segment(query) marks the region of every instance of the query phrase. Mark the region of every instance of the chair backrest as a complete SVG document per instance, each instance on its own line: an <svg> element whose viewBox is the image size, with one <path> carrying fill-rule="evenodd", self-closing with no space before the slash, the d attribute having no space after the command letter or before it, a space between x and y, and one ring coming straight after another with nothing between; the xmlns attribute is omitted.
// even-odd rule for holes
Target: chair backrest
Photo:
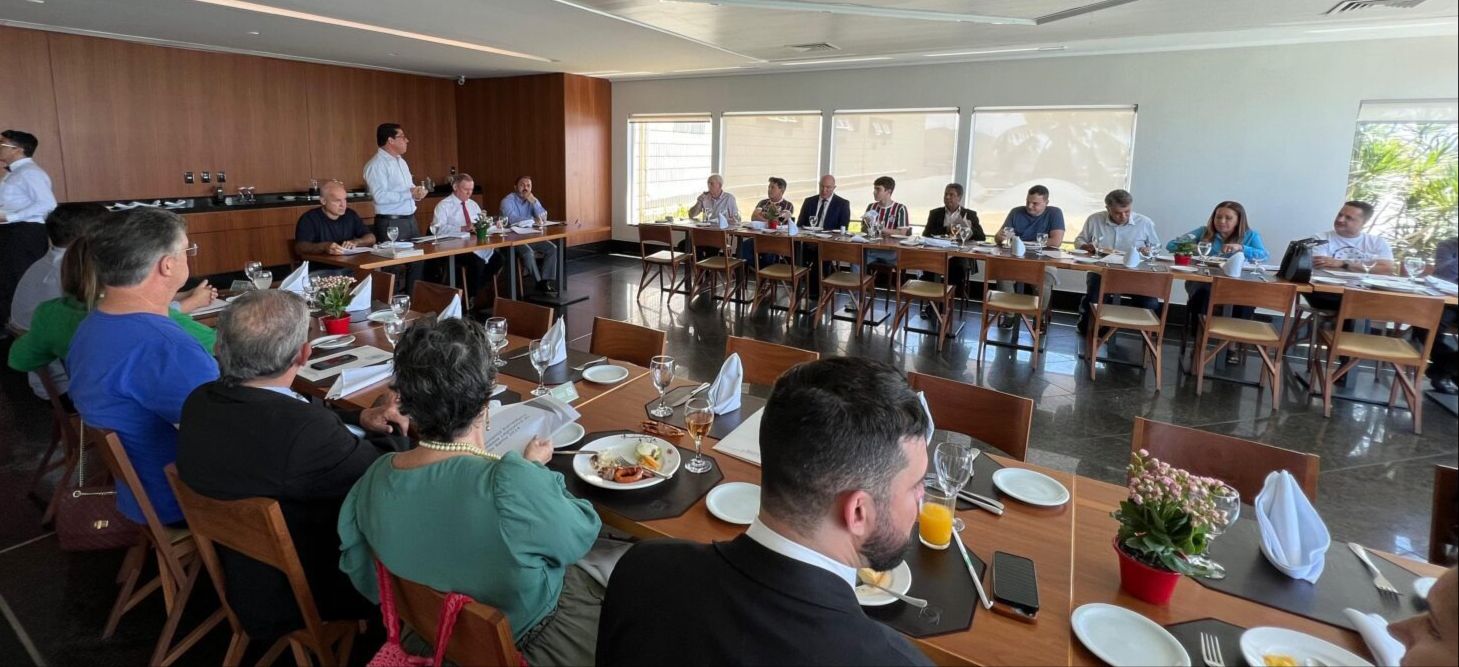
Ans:
<svg viewBox="0 0 1459 667"><path fill-rule="evenodd" d="M907 375L912 390L923 392L937 428L967 435L998 449L1010 457L1020 461L1026 460L1034 403L1031 399L963 382L910 371Z"/></svg>
<svg viewBox="0 0 1459 667"><path fill-rule="evenodd" d="M1444 302L1441 298L1365 290L1345 290L1337 318L1339 324L1352 320L1367 320L1405 324L1427 331L1431 334L1437 330L1444 308ZM1432 341L1435 336L1429 335L1426 340ZM1427 346L1423 355L1427 358Z"/></svg>
<svg viewBox="0 0 1459 667"><path fill-rule="evenodd" d="M542 339L554 322L554 310L548 307L526 302L503 298L498 296L494 302L493 315L507 319L509 333L532 339Z"/></svg>
<svg viewBox="0 0 1459 667"><path fill-rule="evenodd" d="M396 277L395 274L385 271L377 270L371 272L370 275L372 282L372 293L371 298L376 302L388 304L394 294Z"/></svg>
<svg viewBox="0 0 1459 667"><path fill-rule="evenodd" d="M788 259L793 258L793 243L789 236L773 235L757 235L751 237L757 268L759 264L759 258L761 254L772 254Z"/></svg>
<svg viewBox="0 0 1459 667"><path fill-rule="evenodd" d="M905 272L910 270L934 273L941 277L946 277L948 272L949 253L937 250L906 248L897 248L897 267L900 271Z"/></svg>
<svg viewBox="0 0 1459 667"><path fill-rule="evenodd" d="M1162 304L1168 304L1174 277L1174 272L1166 272L1144 271L1110 267L1104 269L1101 278L1101 304L1103 294L1115 294L1152 297L1160 300Z"/></svg>
<svg viewBox="0 0 1459 667"><path fill-rule="evenodd" d="M473 601L461 609L445 652L446 658L459 665L476 665L498 667L521 667L522 659L514 643L509 622L504 613L493 607ZM424 585L397 577L392 572L390 579L395 592L397 612L403 621L429 643L434 643L437 634L444 594Z"/></svg>
<svg viewBox="0 0 1459 667"><path fill-rule="evenodd" d="M859 267L864 265L863 244L849 242L829 241L821 241L818 245L819 258L822 264L829 262L840 264L848 264Z"/></svg>
<svg viewBox="0 0 1459 667"><path fill-rule="evenodd" d="M737 353L740 355L744 381L753 385L771 386L785 371L798 364L818 360L820 356L819 352L807 350L740 337L730 336L727 341L726 356Z"/></svg>
<svg viewBox="0 0 1459 667"><path fill-rule="evenodd" d="M214 544L220 544L252 559L281 571L287 579L308 632L317 637L322 636L323 624L278 501L267 498L248 498L236 500L220 500L201 495L181 480L175 464L169 464L164 470L198 546L199 553L216 588L223 597L228 616L234 616L230 606L226 602L226 580Z"/></svg>
<svg viewBox="0 0 1459 667"><path fill-rule="evenodd" d="M1226 305L1239 305L1281 312L1285 319L1291 313L1296 296L1297 284L1282 281L1256 282L1218 276L1213 278L1211 288L1207 315L1214 313L1216 308Z"/></svg>
<svg viewBox="0 0 1459 667"><path fill-rule="evenodd" d="M143 485L118 435L114 431L82 424L82 447L89 447L91 451L99 454L117 484L126 484L136 500L146 522L141 527L158 548L159 566L168 568L180 583L185 576L183 567L175 552L167 547L173 542L167 530L158 517L146 489Z"/></svg>
<svg viewBox="0 0 1459 667"><path fill-rule="evenodd" d="M1435 465L1435 472L1429 555L1430 562L1439 565L1448 566L1454 563L1453 551L1459 548L1459 471L1453 466Z"/></svg>
<svg viewBox="0 0 1459 667"><path fill-rule="evenodd" d="M711 251L728 256L732 255L731 245L733 241L729 234L722 230L710 228L696 228L690 230L689 235L691 246L697 255L701 251Z"/></svg>
<svg viewBox="0 0 1459 667"><path fill-rule="evenodd" d="M985 283L991 285L997 281L1003 280L1030 285L1042 285L1044 280L1044 263L1040 261L998 256L981 257L986 263L984 274Z"/></svg>
<svg viewBox="0 0 1459 667"><path fill-rule="evenodd" d="M590 352L613 359L627 361L642 367L648 367L653 357L665 354L666 332L629 323L595 316L590 344Z"/></svg>
<svg viewBox="0 0 1459 667"><path fill-rule="evenodd" d="M61 394L50 372L50 364L39 367L34 372L39 379L48 397L48 401L51 407L54 425L57 429L62 445L67 451L78 442L78 436L73 427L71 417L73 413L69 411L60 399Z"/></svg>
<svg viewBox="0 0 1459 667"><path fill-rule="evenodd" d="M454 296L460 296L464 305L464 294L461 289L424 281L416 281L412 289L411 300L411 309L421 313L440 313L448 306Z"/></svg>
<svg viewBox="0 0 1459 667"><path fill-rule="evenodd" d="M647 245L673 247L673 228L667 225L649 224L637 224L641 253L641 257L652 253L646 250Z"/></svg>
<svg viewBox="0 0 1459 667"><path fill-rule="evenodd" d="M1245 502L1251 502L1262 489L1269 472L1285 470L1291 473L1311 501L1316 501L1320 457L1243 439L1136 417L1131 452L1146 449L1155 458L1196 475L1218 478L1239 492Z"/></svg>

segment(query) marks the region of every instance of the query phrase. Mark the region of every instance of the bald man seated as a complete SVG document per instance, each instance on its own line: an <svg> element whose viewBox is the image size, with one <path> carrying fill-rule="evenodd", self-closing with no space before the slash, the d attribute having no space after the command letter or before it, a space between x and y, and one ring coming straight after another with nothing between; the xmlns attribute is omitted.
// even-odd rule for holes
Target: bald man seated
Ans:
<svg viewBox="0 0 1459 667"><path fill-rule="evenodd" d="M331 181L322 185L320 193L320 206L303 214L296 223L295 241L294 246L298 255L316 254L343 255L347 249L373 245L376 239L358 215L348 207L345 187L337 181Z"/></svg>
<svg viewBox="0 0 1459 667"><path fill-rule="evenodd" d="M1389 633L1403 644L1406 650L1400 664L1404 667L1429 666L1459 666L1459 573L1455 568L1451 568L1438 579L1427 596L1428 612L1389 625Z"/></svg>

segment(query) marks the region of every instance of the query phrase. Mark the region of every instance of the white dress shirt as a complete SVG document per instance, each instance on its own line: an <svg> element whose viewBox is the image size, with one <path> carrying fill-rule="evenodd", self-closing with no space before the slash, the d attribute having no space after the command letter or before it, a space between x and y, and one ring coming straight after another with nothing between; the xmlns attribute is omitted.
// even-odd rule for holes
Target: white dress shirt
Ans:
<svg viewBox="0 0 1459 667"><path fill-rule="evenodd" d="M482 209L475 201L468 198L464 202L469 218L463 218L462 200L454 194L443 199L434 207L431 234L473 233L472 226L477 217L482 213ZM489 261L494 251L493 249L481 249L473 252L484 261Z"/></svg>
<svg viewBox="0 0 1459 667"><path fill-rule="evenodd" d="M30 330L35 308L41 303L62 296L60 284L61 263L67 249L51 247L47 254L31 265L24 273L17 285L13 298L10 317L11 324L22 330Z"/></svg>
<svg viewBox="0 0 1459 667"><path fill-rule="evenodd" d="M728 192L722 192L719 198L705 197L695 203L689 212L690 217L697 217L702 213L707 214L708 220L712 222L717 221L720 215L724 215L728 223L733 224L740 222L740 214L735 196Z"/></svg>
<svg viewBox="0 0 1459 667"><path fill-rule="evenodd" d="M1111 248L1121 252L1127 251L1132 247L1150 246L1158 248L1162 246L1152 220L1143 214L1132 212L1125 224L1116 224L1110 221L1107 211L1099 211L1089 216L1083 228L1075 240L1076 247L1087 243L1099 248Z"/></svg>
<svg viewBox="0 0 1459 667"><path fill-rule="evenodd" d="M0 182L0 211L5 214L5 222L44 222L45 218L57 205L52 189L52 182L44 170L30 158L22 158L9 165L9 171Z"/></svg>
<svg viewBox="0 0 1459 667"><path fill-rule="evenodd" d="M415 214L416 204L411 190L414 186L408 165L402 157L393 156L382 148L365 165L364 176L374 202L377 214L406 216Z"/></svg>
<svg viewBox="0 0 1459 667"><path fill-rule="evenodd" d="M783 556L830 572L854 588L857 580L857 569L835 560L783 536L766 526L757 518L746 531L746 536L768 549Z"/></svg>
<svg viewBox="0 0 1459 667"><path fill-rule="evenodd" d="M1337 258L1343 250L1371 255L1379 260L1393 261L1394 257L1390 244L1382 237L1364 232L1353 238L1343 237L1334 230L1329 230L1316 236L1326 241L1313 247L1313 255ZM1357 259L1354 257L1344 257L1348 259Z"/></svg>

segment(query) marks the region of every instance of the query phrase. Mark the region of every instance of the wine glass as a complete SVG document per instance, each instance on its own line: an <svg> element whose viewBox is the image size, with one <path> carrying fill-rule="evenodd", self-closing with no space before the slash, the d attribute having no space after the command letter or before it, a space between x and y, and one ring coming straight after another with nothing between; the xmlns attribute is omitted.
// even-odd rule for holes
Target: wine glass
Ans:
<svg viewBox="0 0 1459 667"><path fill-rule="evenodd" d="M1153 262L1156 252L1154 246L1147 243L1142 245L1138 246L1138 252L1141 258L1142 262L1151 262L1150 270L1154 271L1155 269Z"/></svg>
<svg viewBox="0 0 1459 667"><path fill-rule="evenodd" d="M252 280L255 287L260 290L268 289L272 284L272 275L271 271L261 269L254 272Z"/></svg>
<svg viewBox="0 0 1459 667"><path fill-rule="evenodd" d="M1219 519L1208 527L1207 534L1208 553L1210 544L1238 519L1241 509L1240 493L1231 486L1222 484L1220 488L1212 491L1210 497L1215 509L1219 515ZM1216 580L1224 579L1226 575L1226 568L1203 554L1188 559L1204 569L1200 577Z"/></svg>
<svg viewBox="0 0 1459 667"><path fill-rule="evenodd" d="M401 294L392 296L390 302L390 308L395 320L403 320L405 316L409 311L411 299L408 295Z"/></svg>
<svg viewBox="0 0 1459 667"><path fill-rule="evenodd" d="M1198 254L1201 258L1202 270L1202 274L1209 275L1209 266L1207 262L1213 246L1211 242L1202 240L1196 243L1196 249Z"/></svg>
<svg viewBox="0 0 1459 667"><path fill-rule="evenodd" d="M816 231L820 229L819 220L818 216L812 215L808 217L809 230Z"/></svg>
<svg viewBox="0 0 1459 667"><path fill-rule="evenodd" d="M1427 266L1427 262L1423 257L1416 255L1411 255L1405 258L1403 266L1407 274L1413 283L1422 283L1422 273Z"/></svg>
<svg viewBox="0 0 1459 667"><path fill-rule="evenodd" d="M402 319L395 319L384 322L384 333L393 350L398 343L406 328L406 321Z"/></svg>
<svg viewBox="0 0 1459 667"><path fill-rule="evenodd" d="M648 413L652 416L663 418L673 414L673 409L666 404L664 398L665 393L672 382L675 365L674 358L667 356L656 356L651 359L650 368L652 381L659 394L659 404Z"/></svg>
<svg viewBox="0 0 1459 667"><path fill-rule="evenodd" d="M392 225L386 229L386 236L389 242L393 243L397 241L400 231L398 227Z"/></svg>
<svg viewBox="0 0 1459 667"><path fill-rule="evenodd" d="M318 290L319 280L320 276L309 276L306 280L303 286L304 293L308 307L312 310L316 307L316 297Z"/></svg>
<svg viewBox="0 0 1459 667"><path fill-rule="evenodd" d="M500 355L501 351L506 345L508 332L507 320L503 317L491 317L486 322L486 331L488 339L492 346L494 353L494 364L498 369L507 365Z"/></svg>
<svg viewBox="0 0 1459 667"><path fill-rule="evenodd" d="M685 411L685 423L688 431L693 439L695 447L695 456L684 465L684 469L691 473L703 473L713 469L713 464L711 460L702 456L701 451L702 440L710 430L714 421L714 413L708 400L701 398L694 398L687 403Z"/></svg>
<svg viewBox="0 0 1459 667"><path fill-rule="evenodd" d="M1049 237L1048 233L1037 233L1035 239L1035 254L1038 256L1043 256Z"/></svg>
<svg viewBox="0 0 1459 667"><path fill-rule="evenodd" d="M937 444L934 453L934 462L939 488L949 495L956 496L969 480L973 472L973 461L977 452L970 443L961 443L945 441ZM966 527L961 519L954 518L954 530L960 532Z"/></svg>
<svg viewBox="0 0 1459 667"><path fill-rule="evenodd" d="M1365 280L1369 277L1371 277L1371 270L1377 265L1378 259L1376 255L1372 253L1368 253L1364 252L1359 254L1359 262L1365 272Z"/></svg>
<svg viewBox="0 0 1459 667"><path fill-rule="evenodd" d="M530 393L534 396L542 396L549 392L545 384L545 371L550 365L553 352L552 348L539 339L529 342L529 354L530 360L539 377L539 385Z"/></svg>
<svg viewBox="0 0 1459 667"><path fill-rule="evenodd" d="M250 282L253 281L256 272L262 269L263 265L260 261L249 261L245 263L244 271L245 275Z"/></svg>

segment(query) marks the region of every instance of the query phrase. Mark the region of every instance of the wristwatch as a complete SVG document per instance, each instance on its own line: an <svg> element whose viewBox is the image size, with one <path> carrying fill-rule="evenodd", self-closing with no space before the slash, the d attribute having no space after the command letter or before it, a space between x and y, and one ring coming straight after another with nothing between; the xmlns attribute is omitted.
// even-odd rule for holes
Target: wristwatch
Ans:
<svg viewBox="0 0 1459 667"><path fill-rule="evenodd" d="M1346 261L1343 261L1342 266L1345 271L1350 270L1350 265L1349 261L1344 260Z"/></svg>

